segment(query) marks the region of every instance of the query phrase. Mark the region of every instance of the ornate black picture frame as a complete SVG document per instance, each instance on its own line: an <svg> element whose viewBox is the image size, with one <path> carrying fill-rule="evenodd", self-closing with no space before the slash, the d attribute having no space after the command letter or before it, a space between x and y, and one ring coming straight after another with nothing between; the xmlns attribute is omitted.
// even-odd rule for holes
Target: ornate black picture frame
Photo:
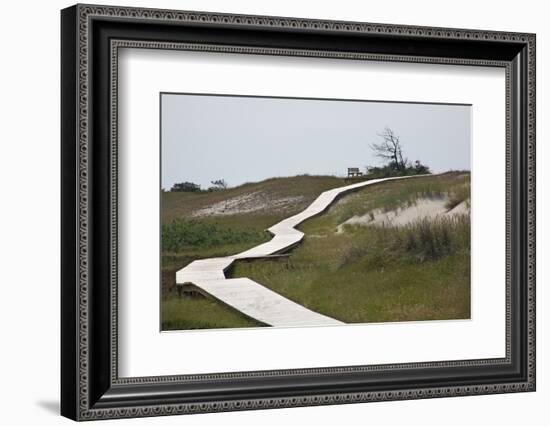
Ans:
<svg viewBox="0 0 550 426"><path fill-rule="evenodd" d="M75 420L84 420L255 409L529 391L535 391L535 35L531 34L301 19L83 5L76 5L61 12L62 86L62 177L62 268L61 301L62 339L61 414ZM119 378L117 362L117 143L117 52L120 47L190 50L329 58L503 67L506 71L506 194L506 354L505 358L422 363L350 366L329 366L325 368L151 377Z"/></svg>

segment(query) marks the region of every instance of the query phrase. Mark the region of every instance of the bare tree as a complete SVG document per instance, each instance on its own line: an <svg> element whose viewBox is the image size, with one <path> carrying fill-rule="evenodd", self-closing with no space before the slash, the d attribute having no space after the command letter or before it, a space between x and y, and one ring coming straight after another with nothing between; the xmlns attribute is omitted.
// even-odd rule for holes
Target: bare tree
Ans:
<svg viewBox="0 0 550 426"><path fill-rule="evenodd" d="M227 182L223 179L219 179L217 180L211 181L212 186L209 188L208 187L208 191L212 191L210 192L217 191L222 191L228 188L228 186Z"/></svg>
<svg viewBox="0 0 550 426"><path fill-rule="evenodd" d="M383 140L380 144L372 143L371 148L375 152L377 157L385 159L390 161L390 166L396 170L403 170L406 168L408 160L404 158L399 137L395 134L391 128L385 127L382 133L378 134Z"/></svg>

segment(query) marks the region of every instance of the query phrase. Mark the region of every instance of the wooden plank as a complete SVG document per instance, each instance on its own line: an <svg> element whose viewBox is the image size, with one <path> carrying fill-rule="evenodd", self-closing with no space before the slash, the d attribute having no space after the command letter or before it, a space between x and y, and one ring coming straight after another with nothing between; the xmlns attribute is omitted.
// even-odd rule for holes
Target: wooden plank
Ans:
<svg viewBox="0 0 550 426"><path fill-rule="evenodd" d="M222 302L236 309L251 318L268 325L281 326L336 325L343 323L334 319L310 310L247 278L231 278L233 279L199 281L194 284Z"/></svg>

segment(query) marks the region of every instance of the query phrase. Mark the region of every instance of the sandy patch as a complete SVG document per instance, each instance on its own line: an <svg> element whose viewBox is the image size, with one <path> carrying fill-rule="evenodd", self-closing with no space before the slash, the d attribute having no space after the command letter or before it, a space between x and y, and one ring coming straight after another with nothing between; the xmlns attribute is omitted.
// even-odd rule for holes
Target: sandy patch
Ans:
<svg viewBox="0 0 550 426"><path fill-rule="evenodd" d="M459 214L466 215L470 213L470 210L466 202L462 202L447 212L445 213L448 215L457 215Z"/></svg>
<svg viewBox="0 0 550 426"><path fill-rule="evenodd" d="M275 198L266 194L261 191L256 191L250 193L230 198L216 203L196 211L191 215L194 217L217 216L241 214L249 213L262 210L276 210L281 211L293 207L305 197L301 196L292 196Z"/></svg>
<svg viewBox="0 0 550 426"><path fill-rule="evenodd" d="M425 218L430 219L434 219L438 217L449 217L469 214L469 208L465 201L459 204L449 211L445 205L448 200L444 198L433 199L429 198L418 199L414 205L409 206L386 212L378 210L368 214L360 216L354 216L341 224L337 228L337 233L343 232L345 224L360 225L389 226L403 226Z"/></svg>

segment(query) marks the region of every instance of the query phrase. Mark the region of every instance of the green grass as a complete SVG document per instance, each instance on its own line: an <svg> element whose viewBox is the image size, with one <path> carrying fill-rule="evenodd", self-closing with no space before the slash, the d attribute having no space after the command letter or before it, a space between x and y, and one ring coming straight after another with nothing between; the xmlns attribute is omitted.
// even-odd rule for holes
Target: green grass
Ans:
<svg viewBox="0 0 550 426"><path fill-rule="evenodd" d="M168 223L162 225L162 246L164 251L169 252L179 252L197 247L208 248L231 245L242 244L257 244L269 239L268 233L252 229L237 229L233 227L223 227L213 223L206 223L196 220L176 219Z"/></svg>
<svg viewBox="0 0 550 426"><path fill-rule="evenodd" d="M223 304L195 297L178 296L175 281L175 272L194 260L206 258L225 256L241 252L272 238L265 230L283 219L304 209L323 191L350 183L346 180L331 176L310 176L304 175L286 178L275 178L256 183L249 183L223 191L194 193L182 192L162 192L161 198L162 242L161 261L162 307L163 314L162 329L190 329L257 326L258 324ZM299 196L303 198L287 208L262 210L241 214L193 218L196 211L222 201L259 191L267 198Z"/></svg>
<svg viewBox="0 0 550 426"><path fill-rule="evenodd" d="M470 317L470 221L468 216L419 221L401 228L347 225L343 234L335 233L336 226L355 214L366 214L376 209L390 209L416 202L419 197L439 197L449 194L469 180L469 174L454 173L438 177L425 177L376 185L343 198L323 215L310 219L300 227L306 234L303 243L295 249L287 262L274 261L238 262L231 272L234 277L248 277L313 310L346 322L382 322L424 320L462 319Z"/></svg>
<svg viewBox="0 0 550 426"><path fill-rule="evenodd" d="M304 209L323 191L347 184L347 180L331 176L313 176L304 175L286 178L274 178L255 183L248 183L225 191L193 193L185 192L165 192L161 193L162 248L161 257L162 291L163 299L176 295L175 272L194 260L213 257L225 256L238 253L253 247L272 238L265 230L283 219ZM300 200L284 209L274 209L262 210L241 214L194 218L193 214L201 209L223 201L251 193L260 193L267 198L301 196Z"/></svg>
<svg viewBox="0 0 550 426"><path fill-rule="evenodd" d="M265 325L247 317L212 300L201 298L184 298L171 297L164 300L162 304L162 330L169 330L222 328L245 327L260 327Z"/></svg>
<svg viewBox="0 0 550 426"><path fill-rule="evenodd" d="M378 210L387 211L413 204L420 198L447 198L451 203L469 202L469 186L470 176L468 172L454 172L439 176L421 177L376 184L343 197L326 212L303 223L300 228L306 235L303 243L293 250L287 260L237 262L230 273L236 277L248 277L309 308L346 322L365 322L457 319L470 318L470 218L420 222L400 228L346 225L344 233L335 233L338 225L355 215L373 214ZM169 233L163 240L162 265L163 289L163 329L189 329L239 327L252 327L261 325L216 301L194 297L176 297L174 272L196 259L234 254L252 247L271 237L264 230L283 219L304 209L323 191L352 183L348 180L326 176L296 176L298 177L272 179L219 192L205 193L163 193L162 206L163 229ZM269 197L302 196L295 204L283 210L272 209L232 215L192 218L193 212L226 199L257 191Z"/></svg>

